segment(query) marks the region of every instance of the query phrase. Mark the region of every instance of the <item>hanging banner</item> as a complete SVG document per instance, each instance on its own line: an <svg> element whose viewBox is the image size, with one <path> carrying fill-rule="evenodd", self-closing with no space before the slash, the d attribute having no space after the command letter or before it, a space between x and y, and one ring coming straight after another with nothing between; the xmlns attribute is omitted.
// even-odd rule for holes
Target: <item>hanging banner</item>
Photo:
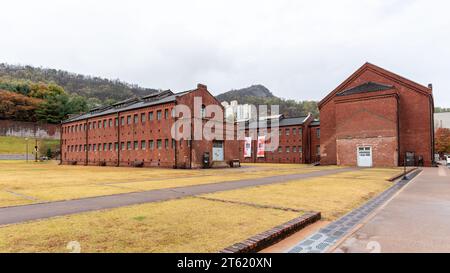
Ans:
<svg viewBox="0 0 450 273"><path fill-rule="evenodd" d="M247 158L251 157L251 152L252 148L251 146L252 138L250 137L245 137L244 150L244 157Z"/></svg>
<svg viewBox="0 0 450 273"><path fill-rule="evenodd" d="M265 136L258 136L257 147L257 158L264 157L265 151Z"/></svg>

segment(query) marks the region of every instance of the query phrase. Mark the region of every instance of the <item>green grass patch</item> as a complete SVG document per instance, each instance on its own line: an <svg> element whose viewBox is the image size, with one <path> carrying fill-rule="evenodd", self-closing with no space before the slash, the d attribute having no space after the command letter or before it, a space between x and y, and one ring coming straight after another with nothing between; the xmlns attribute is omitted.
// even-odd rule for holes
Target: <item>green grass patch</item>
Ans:
<svg viewBox="0 0 450 273"><path fill-rule="evenodd" d="M132 218L137 221L143 221L147 218L144 216L139 216Z"/></svg>
<svg viewBox="0 0 450 273"><path fill-rule="evenodd" d="M26 154L27 147L27 143L26 138L5 136L0 136L0 154ZM42 139L38 139L38 147L40 147L40 152L44 154L49 147L52 151L59 150L60 140ZM30 155L33 151L35 144L35 139L29 137L28 142L28 152Z"/></svg>

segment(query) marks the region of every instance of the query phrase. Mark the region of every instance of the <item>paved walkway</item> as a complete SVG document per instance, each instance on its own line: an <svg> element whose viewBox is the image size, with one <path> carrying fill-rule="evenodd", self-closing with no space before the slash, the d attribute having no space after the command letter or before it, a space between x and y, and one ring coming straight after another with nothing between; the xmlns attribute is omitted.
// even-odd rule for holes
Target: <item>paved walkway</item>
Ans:
<svg viewBox="0 0 450 273"><path fill-rule="evenodd" d="M300 242L288 252L291 253L320 253L328 251L328 250L353 229L365 218L390 199L403 187L421 171L418 170L407 175L408 179L403 179L397 182L392 186L377 196L373 198L358 208L350 212L316 232Z"/></svg>
<svg viewBox="0 0 450 273"><path fill-rule="evenodd" d="M26 154L0 154L0 160L26 160ZM29 154L28 157L29 161L34 160L34 156L33 154Z"/></svg>
<svg viewBox="0 0 450 273"><path fill-rule="evenodd" d="M155 190L96 197L54 202L36 204L4 208L0 208L0 225L10 224L45 218L98 210L114 208L131 205L162 201L197 195L243 188L269 184L282 183L293 180L304 179L357 170L353 168L344 168L340 169L316 171L310 173L283 175L255 179L251 179L190 186Z"/></svg>
<svg viewBox="0 0 450 273"><path fill-rule="evenodd" d="M333 252L403 252L407 253L416 252L450 252L450 170L442 166L438 168L427 168L385 206L368 219L336 248Z"/></svg>

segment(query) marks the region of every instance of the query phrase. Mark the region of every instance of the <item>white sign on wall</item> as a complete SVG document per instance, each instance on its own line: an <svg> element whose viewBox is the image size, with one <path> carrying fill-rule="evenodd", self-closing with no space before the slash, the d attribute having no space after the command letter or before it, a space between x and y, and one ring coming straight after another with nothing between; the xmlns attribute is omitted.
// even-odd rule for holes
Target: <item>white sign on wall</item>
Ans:
<svg viewBox="0 0 450 273"><path fill-rule="evenodd" d="M252 138L250 137L245 137L244 148L244 157L247 158L251 157L252 155L251 156L252 142Z"/></svg>

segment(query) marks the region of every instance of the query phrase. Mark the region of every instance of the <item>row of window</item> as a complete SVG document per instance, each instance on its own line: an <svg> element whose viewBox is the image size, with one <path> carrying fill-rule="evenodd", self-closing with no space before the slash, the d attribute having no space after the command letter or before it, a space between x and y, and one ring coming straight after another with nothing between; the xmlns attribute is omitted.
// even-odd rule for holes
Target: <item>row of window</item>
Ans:
<svg viewBox="0 0 450 273"><path fill-rule="evenodd" d="M292 151L294 153L298 152L300 153L304 152L302 150L302 146L286 146L285 145L284 150L282 146L279 146L278 148L278 152L283 152L283 149L286 153L288 153ZM320 155L320 145L317 145L316 148L316 155Z"/></svg>
<svg viewBox="0 0 450 273"><path fill-rule="evenodd" d="M292 131L292 135L296 135L297 133L297 128L292 128L292 130L290 128L286 128L285 130L284 128L284 135L289 136L291 134L291 130ZM302 128L298 128L298 134L302 136L303 130ZM279 135L283 135L283 129L281 128L279 128Z"/></svg>
<svg viewBox="0 0 450 273"><path fill-rule="evenodd" d="M287 153L291 152L292 151L294 153L298 152L300 153L304 152L302 150L302 146L291 146L293 147L289 146L285 146L284 148L281 146L278 147L278 152L283 152L283 150Z"/></svg>
<svg viewBox="0 0 450 273"><path fill-rule="evenodd" d="M103 128L113 127L113 118L108 119L90 122L86 124L87 123L68 126L63 127L63 133L70 133L77 132L86 131L87 127L90 130L98 128L98 129ZM146 113L141 113L140 116L137 114L120 117L120 124L123 126L132 124L132 122L137 125L140 121L143 125L146 121L154 121L154 111ZM163 117L162 110L156 110L156 120L162 120ZM169 119L169 109L164 109L164 119ZM114 126L119 126L119 118L114 118ZM172 118L174 115L174 109L172 109Z"/></svg>
<svg viewBox="0 0 450 273"><path fill-rule="evenodd" d="M157 149L162 149L164 144L164 149L169 149L169 139L159 139L155 141L153 140L145 141L147 140L138 141L134 141L120 142L120 150L144 150L148 149L153 150L155 149L155 144ZM119 142L113 143L105 143L77 145L67 145L67 151L73 152L96 151L117 151L119 148ZM176 143L174 139L172 139L171 146L172 149L175 148Z"/></svg>
<svg viewBox="0 0 450 273"><path fill-rule="evenodd" d="M284 129L284 135L289 136L291 132L291 130L289 128L285 128L287 129ZM317 138L320 138L320 128L316 128L316 134ZM297 131L297 129L292 127L292 135L296 135ZM302 135L302 128L299 128L298 130L298 134L301 135ZM283 135L283 130L281 127L279 130L279 134L282 135Z"/></svg>
<svg viewBox="0 0 450 273"><path fill-rule="evenodd" d="M303 128L288 128L282 129L284 128L278 128L279 134L279 135L283 135L283 134L287 136L291 135L291 131L292 133L292 135L297 135L297 131L298 133L298 135L301 136L303 132ZM270 128L266 129L260 129L258 133L258 136L266 136L266 132L269 131L270 133ZM246 136L249 136L249 132L248 133L247 131ZM241 131L245 130L245 128L242 128Z"/></svg>
<svg viewBox="0 0 450 273"><path fill-rule="evenodd" d="M279 136L284 135L288 136L292 134L293 135L297 135L297 131L298 133L298 135L301 136L303 132L303 128L288 128L282 129L284 128L279 128ZM258 136L262 136L267 134L266 133L264 130L260 130L262 131L258 132ZM316 134L317 138L320 138L320 128L317 128L316 130ZM249 136L249 133L247 132L246 136Z"/></svg>

